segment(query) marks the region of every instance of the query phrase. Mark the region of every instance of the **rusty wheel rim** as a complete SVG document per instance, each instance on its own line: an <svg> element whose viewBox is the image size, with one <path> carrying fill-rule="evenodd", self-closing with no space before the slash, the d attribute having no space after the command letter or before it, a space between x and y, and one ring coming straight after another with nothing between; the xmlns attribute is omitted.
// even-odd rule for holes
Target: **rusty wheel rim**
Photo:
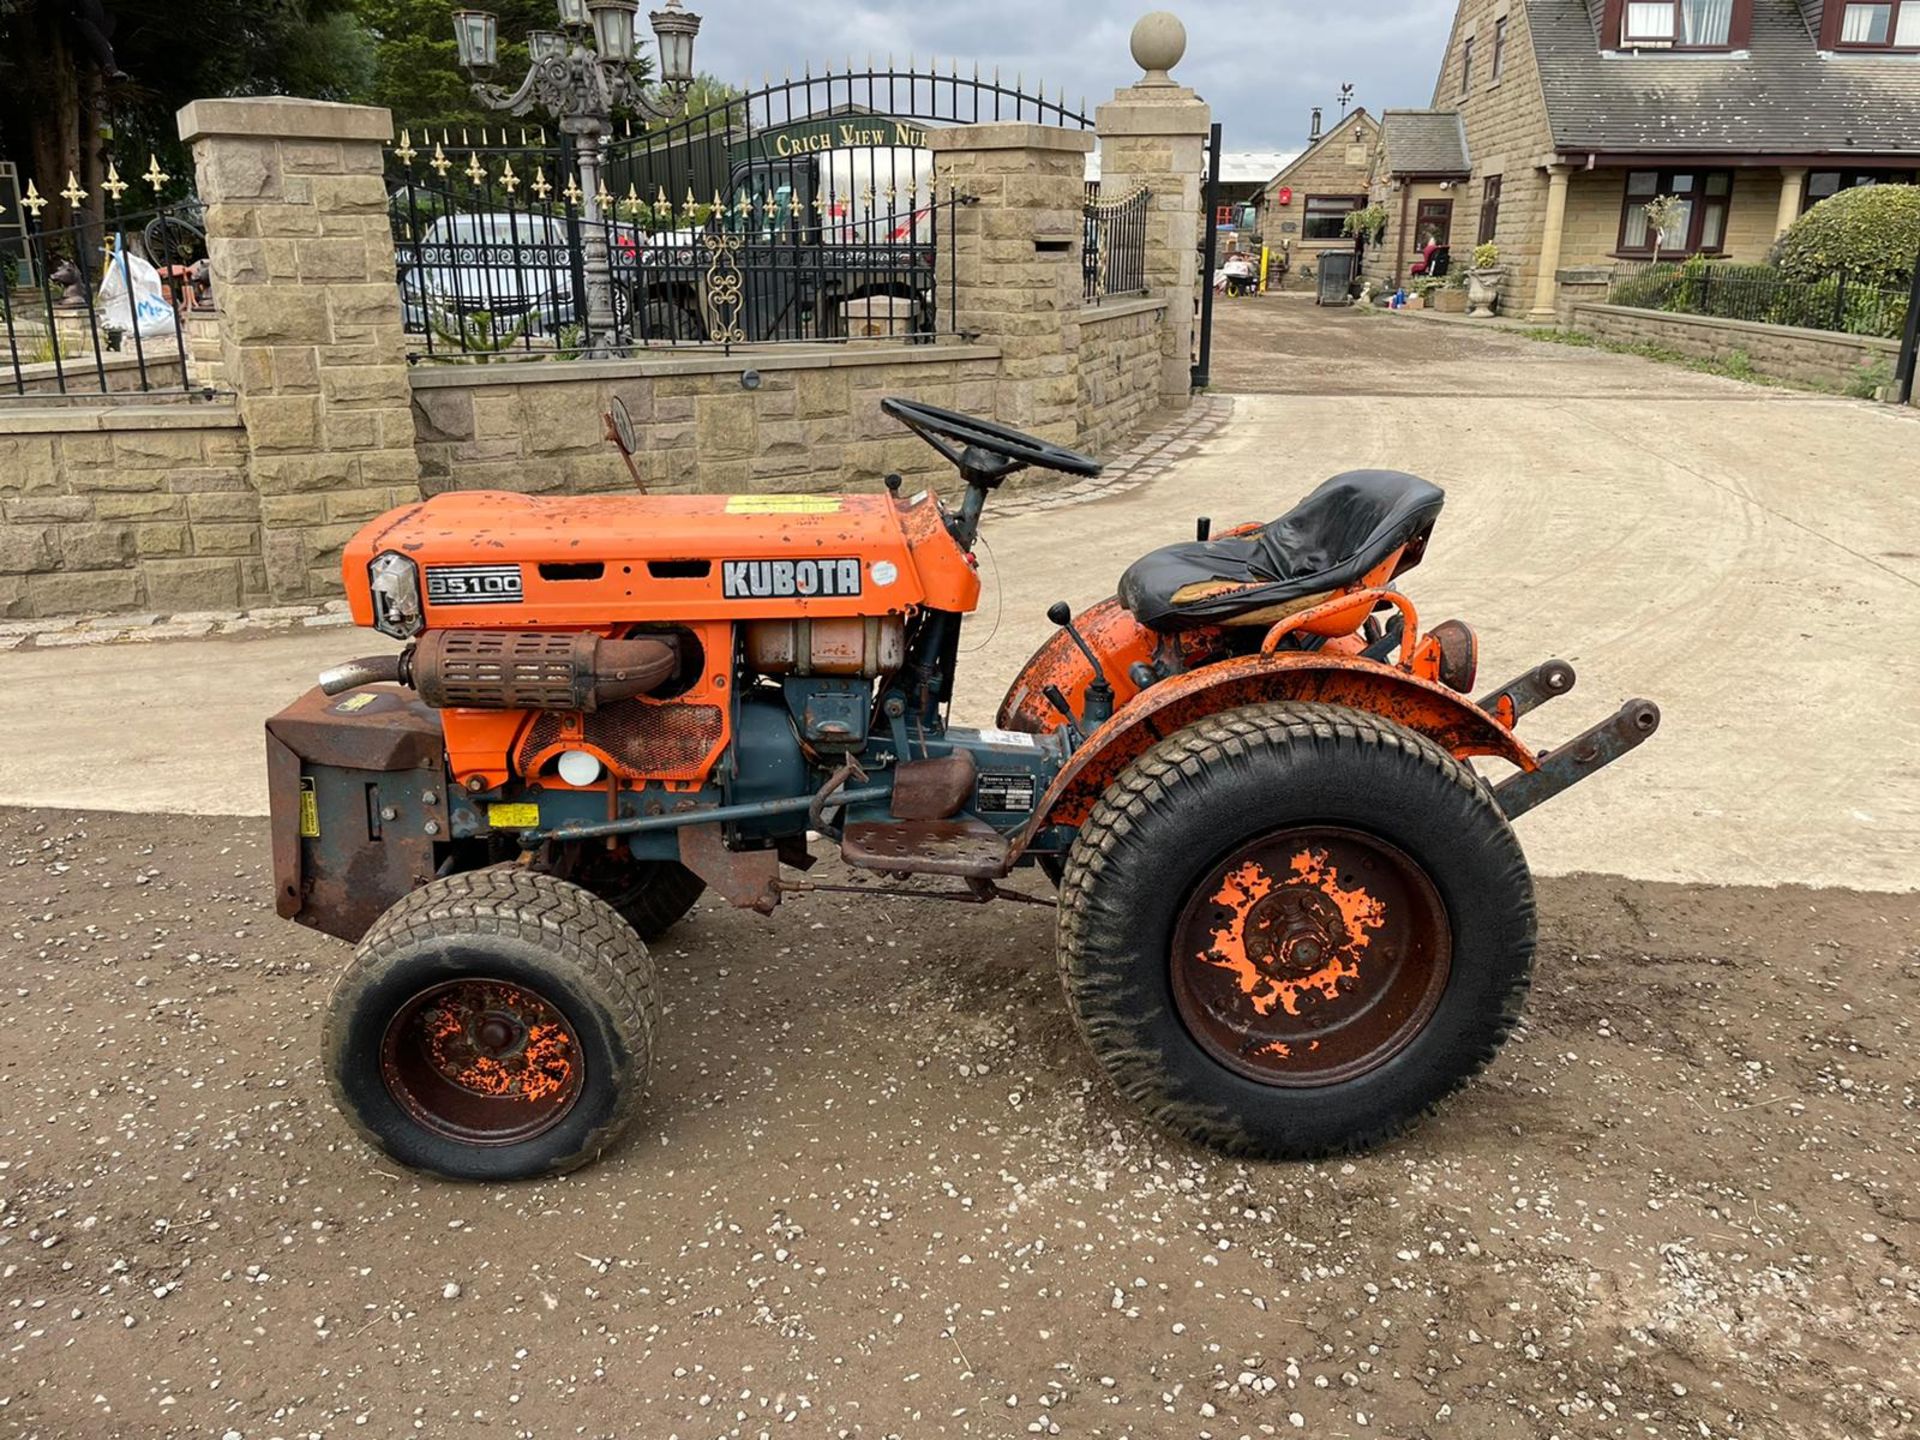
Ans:
<svg viewBox="0 0 1920 1440"><path fill-rule="evenodd" d="M382 1037L381 1070L389 1094L416 1123L445 1138L472 1145L510 1145L533 1139L561 1122L581 1094L585 1066L578 1038L560 1010L529 987L501 980L464 979L432 987L411 998L395 1015Z"/></svg>
<svg viewBox="0 0 1920 1440"><path fill-rule="evenodd" d="M1331 827L1295 827L1271 833L1240 846L1204 875L1190 897L1174 929L1169 967L1176 1008L1189 1033L1216 1062L1258 1083L1286 1087L1326 1086L1353 1079L1386 1064L1426 1028L1446 988L1451 968L1451 931L1445 907L1426 872L1399 848L1365 832Z"/></svg>

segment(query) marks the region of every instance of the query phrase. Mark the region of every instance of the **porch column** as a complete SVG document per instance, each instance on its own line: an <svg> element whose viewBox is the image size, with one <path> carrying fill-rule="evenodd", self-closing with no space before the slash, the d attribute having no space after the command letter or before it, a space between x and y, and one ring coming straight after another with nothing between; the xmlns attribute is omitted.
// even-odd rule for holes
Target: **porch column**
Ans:
<svg viewBox="0 0 1920 1440"><path fill-rule="evenodd" d="M1570 175L1570 166L1556 164L1548 167L1549 188L1535 300L1529 319L1541 323L1552 323L1556 317L1556 286L1563 241Z"/></svg>
<svg viewBox="0 0 1920 1440"><path fill-rule="evenodd" d="M1809 172L1804 168L1782 168L1781 173L1781 187L1775 237L1782 236L1800 216Z"/></svg>

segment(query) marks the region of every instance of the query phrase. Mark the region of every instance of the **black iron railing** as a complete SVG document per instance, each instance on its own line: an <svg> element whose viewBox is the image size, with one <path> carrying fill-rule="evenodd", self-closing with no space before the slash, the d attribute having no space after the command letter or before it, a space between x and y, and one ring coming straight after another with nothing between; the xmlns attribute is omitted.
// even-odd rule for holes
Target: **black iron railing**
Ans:
<svg viewBox="0 0 1920 1440"><path fill-rule="evenodd" d="M1813 282L1792 279L1771 266L1696 260L1625 265L1615 270L1609 290L1609 303L1630 307L1892 339L1901 335L1909 302L1908 290L1880 288L1839 272Z"/></svg>
<svg viewBox="0 0 1920 1440"><path fill-rule="evenodd" d="M631 179L620 192L603 188L589 207L566 146L460 144L450 135L418 142L409 135L397 149L391 207L405 327L423 359L561 358L645 348L884 338L921 343L935 337L950 314L955 210L971 200L935 194L930 166L899 175L828 175L820 185L791 185L763 170L747 170L730 189L700 195L690 187L676 198L661 185L645 193ZM611 289L603 311L593 301L589 246L606 252ZM949 293L941 296L942 255Z"/></svg>
<svg viewBox="0 0 1920 1440"><path fill-rule="evenodd" d="M1143 185L1127 195L1102 201L1090 186L1084 210L1083 286L1085 300L1091 303L1113 296L1144 293L1147 288L1145 268L1147 219L1152 192Z"/></svg>
<svg viewBox="0 0 1920 1440"><path fill-rule="evenodd" d="M0 217L15 222L0 249L0 399L210 394L210 387L195 375L186 331L192 310L210 305L204 260L204 231L197 201L125 213L110 203L103 221L84 217L53 227L40 223L47 202L32 188L18 200L19 214Z"/></svg>

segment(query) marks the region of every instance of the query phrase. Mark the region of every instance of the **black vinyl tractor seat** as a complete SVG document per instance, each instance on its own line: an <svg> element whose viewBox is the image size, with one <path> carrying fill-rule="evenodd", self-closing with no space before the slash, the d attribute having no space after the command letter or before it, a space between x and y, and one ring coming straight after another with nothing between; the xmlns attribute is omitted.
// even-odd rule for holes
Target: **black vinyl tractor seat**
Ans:
<svg viewBox="0 0 1920 1440"><path fill-rule="evenodd" d="M1395 575L1418 564L1445 501L1442 489L1411 474L1362 469L1331 478L1282 517L1252 532L1164 547L1138 560L1119 581L1119 598L1143 625L1165 634L1210 625L1269 623L1354 585L1403 547L1405 551Z"/></svg>

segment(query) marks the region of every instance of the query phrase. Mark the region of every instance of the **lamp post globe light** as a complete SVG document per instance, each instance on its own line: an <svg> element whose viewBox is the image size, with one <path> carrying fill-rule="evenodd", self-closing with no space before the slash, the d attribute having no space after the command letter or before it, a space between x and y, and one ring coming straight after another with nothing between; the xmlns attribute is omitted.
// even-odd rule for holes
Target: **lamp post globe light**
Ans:
<svg viewBox="0 0 1920 1440"><path fill-rule="evenodd" d="M601 208L603 151L612 133L615 110L633 112L652 120L669 119L681 110L694 82L693 49L702 18L683 8L682 0L665 0L665 8L650 15L659 60L660 84L651 88L632 73L638 50L636 27L638 0L555 0L560 30L534 30L526 37L532 64L518 88L511 93L487 80L498 59L497 19L487 11L461 9L452 13L460 64L475 75L472 92L485 107L521 116L540 109L570 138L579 170L582 265L585 275L589 353L609 355L616 324L608 240Z"/></svg>

